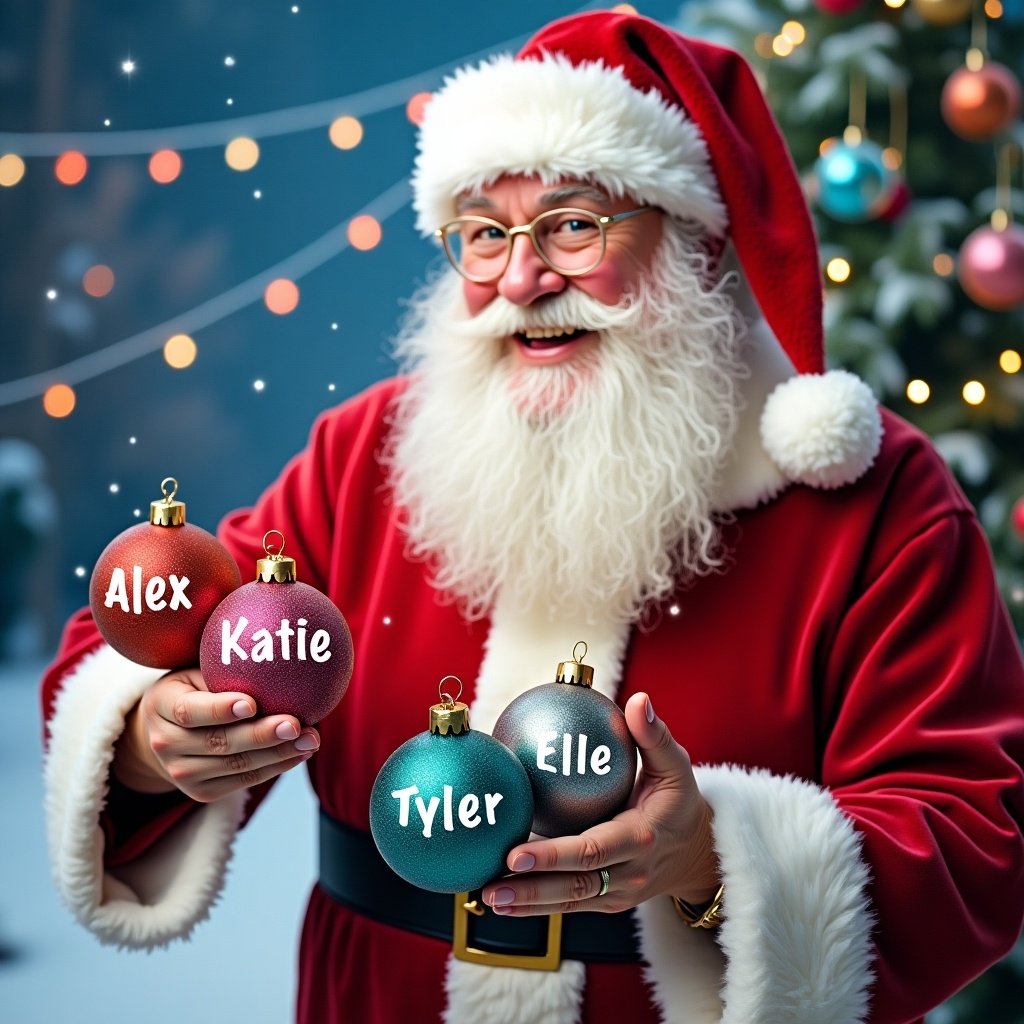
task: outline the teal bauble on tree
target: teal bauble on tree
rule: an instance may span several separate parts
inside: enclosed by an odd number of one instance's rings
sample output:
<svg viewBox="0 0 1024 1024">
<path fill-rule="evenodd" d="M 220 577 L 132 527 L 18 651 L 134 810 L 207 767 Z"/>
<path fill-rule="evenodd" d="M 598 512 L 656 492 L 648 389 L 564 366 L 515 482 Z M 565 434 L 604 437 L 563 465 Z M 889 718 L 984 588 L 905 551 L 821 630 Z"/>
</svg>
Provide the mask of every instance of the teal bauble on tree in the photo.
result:
<svg viewBox="0 0 1024 1024">
<path fill-rule="evenodd" d="M 408 740 L 387 759 L 376 779 L 370 797 L 370 827 L 376 846 L 389 866 L 404 879 L 420 888 L 441 893 L 471 892 L 507 871 L 505 859 L 511 849 L 529 837 L 534 805 L 526 771 L 509 750 L 491 736 L 470 730 L 468 707 L 442 691 L 442 702 L 430 707 L 429 730 Z"/>
<path fill-rule="evenodd" d="M 882 148 L 866 138 L 858 141 L 836 141 L 829 146 L 816 162 L 814 172 L 818 206 L 826 213 L 837 220 L 850 223 L 861 223 L 879 216 L 888 208 L 899 178 L 884 162 Z"/>
<path fill-rule="evenodd" d="M 581 658 L 586 656 L 586 644 L 581 641 L 574 649 L 573 660 L 557 665 L 555 682 L 534 687 L 517 697 L 500 715 L 492 734 L 516 754 L 526 769 L 533 790 L 535 810 L 533 831 L 548 837 L 577 834 L 617 814 L 624 807 L 635 782 L 638 752 L 621 709 L 604 695 L 592 689 L 594 668 L 575 659 L 576 649 L 582 646 Z"/>
</svg>

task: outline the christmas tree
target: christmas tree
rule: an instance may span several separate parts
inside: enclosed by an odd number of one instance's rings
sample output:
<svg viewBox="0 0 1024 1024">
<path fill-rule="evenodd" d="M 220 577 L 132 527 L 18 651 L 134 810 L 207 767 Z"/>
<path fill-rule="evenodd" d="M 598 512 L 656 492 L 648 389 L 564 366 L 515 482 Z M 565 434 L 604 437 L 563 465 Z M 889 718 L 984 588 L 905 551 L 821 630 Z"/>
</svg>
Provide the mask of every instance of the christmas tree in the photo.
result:
<svg viewBox="0 0 1024 1024">
<path fill-rule="evenodd" d="M 849 368 L 868 381 L 883 402 L 930 434 L 980 515 L 993 549 L 999 582 L 1019 634 L 1024 633 L 1024 372 L 1020 371 L 1024 331 L 1024 230 L 1012 222 L 1024 212 L 1019 85 L 1024 44 L 1024 3 L 995 0 L 885 0 L 694 0 L 679 11 L 679 29 L 744 51 L 757 71 L 805 182 L 821 244 L 829 362 Z M 1024 1020 L 1024 949 L 1024 944 L 929 1017 L 929 1024 L 1022 1024 Z"/>
</svg>

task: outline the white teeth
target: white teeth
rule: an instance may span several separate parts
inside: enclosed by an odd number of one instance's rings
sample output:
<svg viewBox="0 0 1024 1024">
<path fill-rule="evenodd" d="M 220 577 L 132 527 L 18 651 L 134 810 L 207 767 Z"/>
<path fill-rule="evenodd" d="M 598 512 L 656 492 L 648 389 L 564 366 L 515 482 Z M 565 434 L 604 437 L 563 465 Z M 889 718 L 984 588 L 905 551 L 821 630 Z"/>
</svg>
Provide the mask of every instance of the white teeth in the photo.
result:
<svg viewBox="0 0 1024 1024">
<path fill-rule="evenodd" d="M 562 327 L 555 328 L 525 329 L 521 332 L 526 338 L 533 340 L 540 339 L 547 339 L 560 337 L 566 334 L 571 334 L 575 332 L 576 328 Z"/>
</svg>

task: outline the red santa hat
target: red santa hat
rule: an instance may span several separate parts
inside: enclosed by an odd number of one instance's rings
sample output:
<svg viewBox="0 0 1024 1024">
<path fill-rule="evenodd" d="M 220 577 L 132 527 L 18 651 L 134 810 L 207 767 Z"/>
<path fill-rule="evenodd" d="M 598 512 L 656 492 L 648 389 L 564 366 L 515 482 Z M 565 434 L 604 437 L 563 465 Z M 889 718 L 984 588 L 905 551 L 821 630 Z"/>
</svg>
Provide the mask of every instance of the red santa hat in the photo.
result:
<svg viewBox="0 0 1024 1024">
<path fill-rule="evenodd" d="M 644 17 L 601 11 L 568 17 L 544 27 L 515 57 L 500 56 L 454 73 L 425 107 L 413 184 L 418 227 L 427 235 L 455 216 L 455 197 L 507 174 L 533 175 L 552 183 L 567 177 L 590 180 L 616 196 L 627 195 L 678 218 L 696 222 L 706 231 L 713 253 L 731 241 L 755 300 L 798 375 L 778 386 L 766 402 L 761 420 L 761 439 L 766 452 L 789 479 L 820 487 L 836 487 L 855 480 L 871 465 L 880 447 L 881 421 L 871 389 L 847 371 L 824 372 L 822 285 L 817 241 L 802 188 L 790 154 L 748 63 L 733 50 L 682 36 Z"/>
</svg>

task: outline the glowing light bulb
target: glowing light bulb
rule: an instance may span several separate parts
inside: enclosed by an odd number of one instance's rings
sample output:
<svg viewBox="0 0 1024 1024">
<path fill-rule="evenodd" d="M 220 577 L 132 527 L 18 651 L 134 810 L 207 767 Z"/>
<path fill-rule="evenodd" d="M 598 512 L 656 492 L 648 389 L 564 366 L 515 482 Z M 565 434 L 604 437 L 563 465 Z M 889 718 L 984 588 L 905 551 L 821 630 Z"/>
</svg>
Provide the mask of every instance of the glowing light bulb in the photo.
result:
<svg viewBox="0 0 1024 1024">
<path fill-rule="evenodd" d="M 999 365 L 1001 370 L 1008 374 L 1014 374 L 1020 372 L 1022 365 L 1022 358 L 1020 353 L 1014 350 L 1008 349 L 1002 352 L 999 357 Z"/>
<path fill-rule="evenodd" d="M 977 406 L 983 403 L 986 397 L 986 390 L 983 384 L 976 380 L 972 380 L 965 383 L 962 390 L 962 396 L 965 402 L 970 405 Z"/>
<path fill-rule="evenodd" d="M 908 382 L 906 389 L 906 395 L 909 401 L 915 404 L 922 404 L 928 401 L 931 392 L 929 385 L 923 380 L 919 379 L 915 379 Z"/>
<path fill-rule="evenodd" d="M 838 257 L 829 260 L 826 266 L 826 275 L 833 283 L 843 283 L 847 281 L 851 274 L 851 264 L 844 258 Z"/>
</svg>

